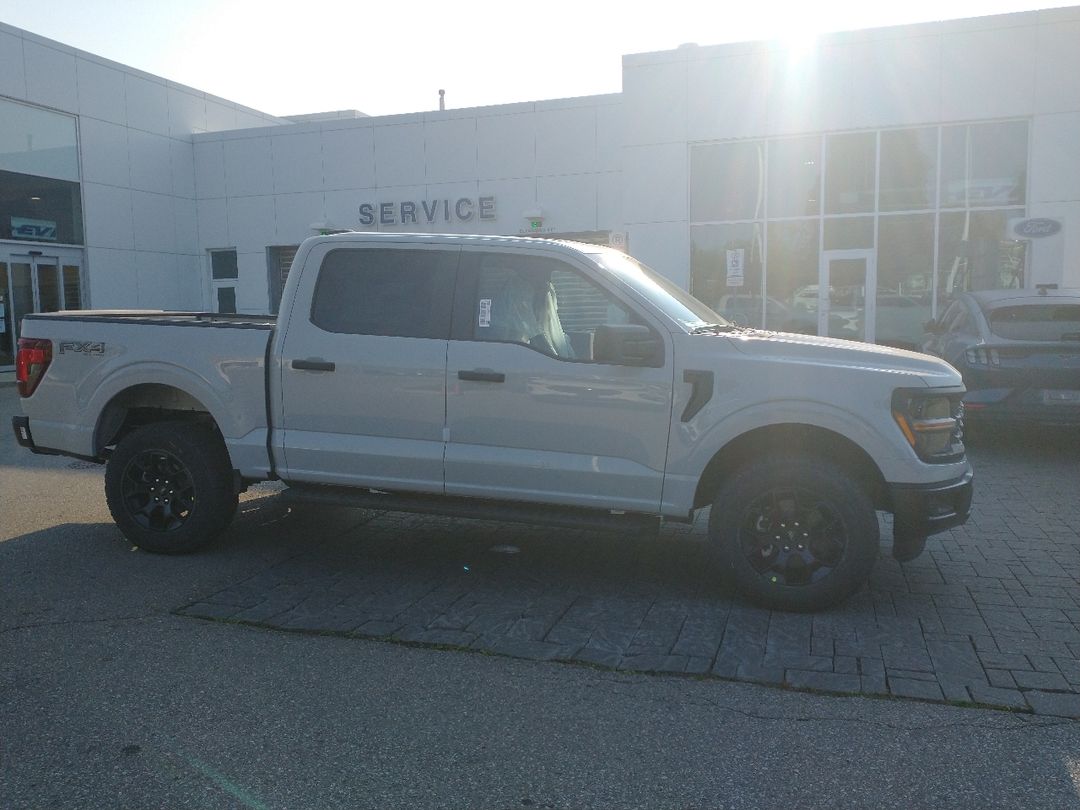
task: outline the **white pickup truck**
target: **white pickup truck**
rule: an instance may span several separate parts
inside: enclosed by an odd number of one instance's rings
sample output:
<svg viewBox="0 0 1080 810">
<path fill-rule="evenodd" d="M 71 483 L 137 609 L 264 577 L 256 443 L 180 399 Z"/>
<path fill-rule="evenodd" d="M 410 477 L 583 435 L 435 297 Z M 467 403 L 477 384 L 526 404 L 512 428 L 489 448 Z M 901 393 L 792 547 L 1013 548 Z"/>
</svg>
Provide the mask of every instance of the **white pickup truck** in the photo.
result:
<svg viewBox="0 0 1080 810">
<path fill-rule="evenodd" d="M 692 519 L 696 510 L 711 506 L 709 533 L 719 572 L 749 599 L 778 609 L 814 610 L 839 602 L 865 582 L 879 552 L 878 510 L 894 513 L 893 555 L 904 561 L 921 553 L 928 535 L 965 522 L 971 509 L 972 475 L 962 443 L 962 378 L 950 365 L 926 355 L 839 340 L 735 327 L 662 276 L 616 250 L 565 242 L 483 236 L 349 233 L 308 239 L 296 255 L 277 318 L 165 312 L 76 311 L 26 316 L 19 345 L 17 376 L 24 415 L 13 418 L 18 442 L 32 450 L 106 462 L 105 493 L 112 515 L 127 539 L 150 552 L 181 553 L 201 548 L 226 529 L 247 483 L 279 478 L 292 498 L 362 507 L 627 530 Z"/>
</svg>

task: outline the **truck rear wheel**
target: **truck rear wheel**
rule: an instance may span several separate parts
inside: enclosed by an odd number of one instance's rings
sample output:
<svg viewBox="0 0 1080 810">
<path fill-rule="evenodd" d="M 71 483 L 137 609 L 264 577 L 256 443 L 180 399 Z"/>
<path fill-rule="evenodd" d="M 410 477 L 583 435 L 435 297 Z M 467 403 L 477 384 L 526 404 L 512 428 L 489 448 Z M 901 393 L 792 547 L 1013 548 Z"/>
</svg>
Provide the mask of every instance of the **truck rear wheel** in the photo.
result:
<svg viewBox="0 0 1080 810">
<path fill-rule="evenodd" d="M 140 548 L 154 553 L 181 554 L 196 551 L 213 541 L 229 524 L 237 507 L 238 497 L 232 483 L 231 467 L 226 449 L 219 435 L 208 427 L 186 422 L 161 422 L 140 427 L 122 439 L 107 464 L 105 478 L 106 500 L 114 520 L 127 539 Z"/>
<path fill-rule="evenodd" d="M 709 538 L 722 573 L 746 598 L 771 609 L 795 611 L 816 611 L 843 601 L 867 580 L 878 555 L 879 529 L 874 505 L 864 489 L 831 463 L 800 458 L 773 458 L 749 464 L 723 484 L 713 505 L 709 523 Z"/>
</svg>

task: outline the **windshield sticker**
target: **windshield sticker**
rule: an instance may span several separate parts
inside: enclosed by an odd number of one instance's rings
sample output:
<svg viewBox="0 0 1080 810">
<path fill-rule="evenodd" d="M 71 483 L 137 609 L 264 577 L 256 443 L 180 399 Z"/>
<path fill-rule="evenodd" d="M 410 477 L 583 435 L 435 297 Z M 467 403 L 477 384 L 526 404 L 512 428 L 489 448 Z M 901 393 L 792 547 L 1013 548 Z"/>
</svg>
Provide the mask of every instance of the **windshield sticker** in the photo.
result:
<svg viewBox="0 0 1080 810">
<path fill-rule="evenodd" d="M 479 306 L 478 326 L 481 328 L 488 328 L 491 324 L 491 311 L 492 299 L 484 298 L 486 299 L 480 299 Z"/>
</svg>

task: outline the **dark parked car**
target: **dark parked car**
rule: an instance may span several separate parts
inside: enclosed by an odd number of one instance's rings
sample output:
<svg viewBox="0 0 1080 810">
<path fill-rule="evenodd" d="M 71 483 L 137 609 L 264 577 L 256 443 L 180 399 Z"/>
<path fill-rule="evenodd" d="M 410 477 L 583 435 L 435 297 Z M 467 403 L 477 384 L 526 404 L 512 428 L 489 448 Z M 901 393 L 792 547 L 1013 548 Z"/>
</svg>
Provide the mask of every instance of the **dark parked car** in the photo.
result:
<svg viewBox="0 0 1080 810">
<path fill-rule="evenodd" d="M 939 319 L 928 322 L 924 351 L 942 357 L 961 372 L 968 390 L 964 403 L 969 420 L 1006 419 L 1080 425 L 1080 290 L 1045 289 L 1037 293 L 1020 290 L 1003 290 L 962 293 L 955 298 Z"/>
</svg>

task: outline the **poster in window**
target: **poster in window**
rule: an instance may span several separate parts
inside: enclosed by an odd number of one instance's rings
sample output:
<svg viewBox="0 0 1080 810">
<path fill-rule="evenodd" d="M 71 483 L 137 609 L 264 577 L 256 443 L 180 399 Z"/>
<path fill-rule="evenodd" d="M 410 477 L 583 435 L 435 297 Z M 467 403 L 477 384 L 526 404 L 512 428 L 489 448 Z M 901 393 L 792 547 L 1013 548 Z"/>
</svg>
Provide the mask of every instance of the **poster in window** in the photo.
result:
<svg viewBox="0 0 1080 810">
<path fill-rule="evenodd" d="M 741 248 L 739 249 L 730 249 L 726 251 L 727 283 L 727 287 L 742 287 L 744 284 L 744 264 L 745 250 Z"/>
</svg>

